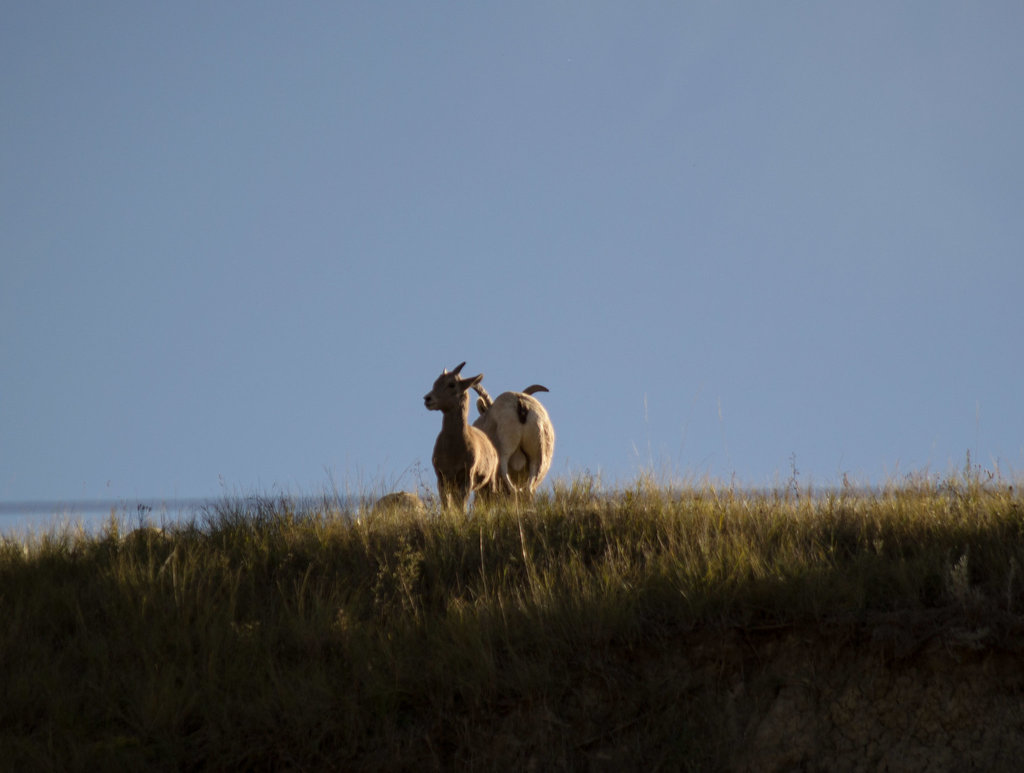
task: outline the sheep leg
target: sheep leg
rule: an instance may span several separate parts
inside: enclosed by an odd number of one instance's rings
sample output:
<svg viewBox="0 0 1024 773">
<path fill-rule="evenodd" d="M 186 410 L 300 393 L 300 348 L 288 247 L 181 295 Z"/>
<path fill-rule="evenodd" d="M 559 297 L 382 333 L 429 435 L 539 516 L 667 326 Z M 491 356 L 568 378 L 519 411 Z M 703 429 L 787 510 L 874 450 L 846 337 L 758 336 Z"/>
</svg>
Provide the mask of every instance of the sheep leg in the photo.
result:
<svg viewBox="0 0 1024 773">
<path fill-rule="evenodd" d="M 507 490 L 507 494 L 514 495 L 518 492 L 513 483 L 509 474 L 509 456 L 503 454 L 499 459 L 498 477 L 503 483 Z"/>
<path fill-rule="evenodd" d="M 538 481 L 540 466 L 540 460 L 539 455 L 536 455 L 527 457 L 528 467 L 527 488 L 529 496 L 533 496 L 538 485 Z"/>
<path fill-rule="evenodd" d="M 452 509 L 459 504 L 464 512 L 467 508 L 470 491 L 469 480 L 460 480 L 461 476 L 453 480 L 439 473 L 437 477 L 439 495 L 443 509 Z"/>
<path fill-rule="evenodd" d="M 444 510 L 450 509 L 452 505 L 452 489 L 446 477 L 438 471 L 437 478 L 438 492 L 441 506 Z"/>
</svg>

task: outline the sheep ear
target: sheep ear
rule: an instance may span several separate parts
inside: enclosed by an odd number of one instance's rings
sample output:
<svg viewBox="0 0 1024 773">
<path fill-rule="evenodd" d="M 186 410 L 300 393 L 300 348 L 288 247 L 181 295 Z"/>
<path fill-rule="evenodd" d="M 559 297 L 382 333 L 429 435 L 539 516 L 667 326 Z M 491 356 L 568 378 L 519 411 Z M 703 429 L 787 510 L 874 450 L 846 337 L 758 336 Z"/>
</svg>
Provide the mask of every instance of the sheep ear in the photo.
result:
<svg viewBox="0 0 1024 773">
<path fill-rule="evenodd" d="M 470 388 L 475 386 L 481 382 L 483 378 L 484 374 L 481 373 L 476 376 L 469 378 L 461 379 L 460 383 L 463 390 L 467 390 Z"/>
<path fill-rule="evenodd" d="M 466 363 L 462 362 L 451 372 L 454 374 L 459 374 L 462 368 L 464 367 Z"/>
</svg>

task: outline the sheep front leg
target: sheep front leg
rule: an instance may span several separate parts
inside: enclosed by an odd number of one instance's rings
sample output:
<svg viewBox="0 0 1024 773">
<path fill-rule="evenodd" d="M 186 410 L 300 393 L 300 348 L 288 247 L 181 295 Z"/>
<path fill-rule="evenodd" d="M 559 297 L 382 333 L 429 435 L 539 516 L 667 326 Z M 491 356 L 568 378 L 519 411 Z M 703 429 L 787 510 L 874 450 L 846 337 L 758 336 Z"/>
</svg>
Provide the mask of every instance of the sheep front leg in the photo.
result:
<svg viewBox="0 0 1024 773">
<path fill-rule="evenodd" d="M 468 500 L 469 491 L 468 486 L 462 485 L 460 481 L 438 473 L 437 477 L 438 481 L 438 489 L 442 508 L 446 510 L 455 508 L 457 505 L 461 505 L 462 510 L 465 511 Z"/>
</svg>

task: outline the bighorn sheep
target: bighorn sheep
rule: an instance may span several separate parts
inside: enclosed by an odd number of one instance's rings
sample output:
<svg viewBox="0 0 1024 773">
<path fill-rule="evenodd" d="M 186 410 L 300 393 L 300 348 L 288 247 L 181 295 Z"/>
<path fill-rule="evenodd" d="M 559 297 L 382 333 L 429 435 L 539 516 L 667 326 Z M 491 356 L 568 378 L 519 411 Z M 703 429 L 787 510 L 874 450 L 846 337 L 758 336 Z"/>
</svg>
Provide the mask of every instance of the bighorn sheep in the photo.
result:
<svg viewBox="0 0 1024 773">
<path fill-rule="evenodd" d="M 540 402 L 531 396 L 534 392 L 547 391 L 547 387 L 534 384 L 519 392 L 505 392 L 493 400 L 482 386 L 478 384 L 473 387 L 479 395 L 477 405 L 480 415 L 473 426 L 484 431 L 494 444 L 499 457 L 497 479 L 511 494 L 526 492 L 531 498 L 549 470 L 554 450 L 555 434 L 548 414 Z"/>
<path fill-rule="evenodd" d="M 465 361 L 449 373 L 446 368 L 434 383 L 432 389 L 423 399 L 427 410 L 442 410 L 442 428 L 437 438 L 431 459 L 437 476 L 439 496 L 443 507 L 453 507 L 457 503 L 466 510 L 471 490 L 486 496 L 497 491 L 498 454 L 489 437 L 481 430 L 468 424 L 469 400 L 468 390 L 480 383 L 483 373 L 471 378 L 460 378 L 459 374 Z"/>
</svg>

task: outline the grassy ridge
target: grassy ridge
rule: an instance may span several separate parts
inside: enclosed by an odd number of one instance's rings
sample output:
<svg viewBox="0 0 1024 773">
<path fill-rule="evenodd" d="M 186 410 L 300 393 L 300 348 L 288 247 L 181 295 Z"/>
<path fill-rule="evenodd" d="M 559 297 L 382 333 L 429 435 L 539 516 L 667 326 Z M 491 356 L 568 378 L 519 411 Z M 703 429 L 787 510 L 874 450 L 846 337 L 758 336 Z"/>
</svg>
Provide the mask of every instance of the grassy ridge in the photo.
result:
<svg viewBox="0 0 1024 773">
<path fill-rule="evenodd" d="M 17 769 L 193 768 L 312 769 L 585 767 L 715 769 L 726 763 L 731 744 L 713 679 L 697 678 L 692 652 L 725 630 L 760 630 L 792 625 L 868 624 L 875 615 L 947 609 L 968 617 L 1015 616 L 1024 611 L 1024 499 L 1015 488 L 968 475 L 939 483 L 910 483 L 871 494 L 844 492 L 818 497 L 780 492 L 759 495 L 707 486 L 673 490 L 642 481 L 628 490 L 602 494 L 587 480 L 561 484 L 527 510 L 502 505 L 472 515 L 388 513 L 358 517 L 314 507 L 298 512 L 289 500 L 224 502 L 198 521 L 162 533 L 147 528 L 125 533 L 113 522 L 99 538 L 63 532 L 0 544 L 0 757 Z"/>
</svg>

